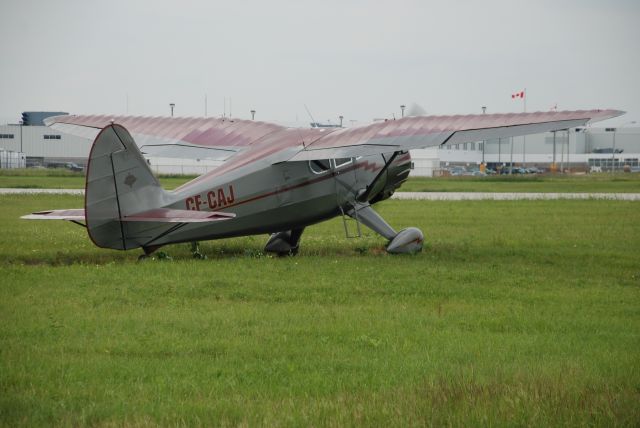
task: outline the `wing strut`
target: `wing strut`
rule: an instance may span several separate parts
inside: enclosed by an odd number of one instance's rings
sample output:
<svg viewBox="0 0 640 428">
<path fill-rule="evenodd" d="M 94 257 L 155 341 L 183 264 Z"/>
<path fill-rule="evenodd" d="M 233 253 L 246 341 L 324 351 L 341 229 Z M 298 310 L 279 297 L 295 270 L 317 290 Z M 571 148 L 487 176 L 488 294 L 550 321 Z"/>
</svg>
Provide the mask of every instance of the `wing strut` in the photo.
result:
<svg viewBox="0 0 640 428">
<path fill-rule="evenodd" d="M 402 153 L 402 151 L 395 151 L 393 154 L 385 164 L 383 168 L 380 170 L 372 182 L 368 186 L 367 184 L 366 190 L 362 193 L 356 196 L 356 200 L 359 202 L 367 202 L 369 199 L 373 190 L 375 189 L 378 182 L 381 178 L 386 172 L 388 168 L 398 155 Z"/>
</svg>

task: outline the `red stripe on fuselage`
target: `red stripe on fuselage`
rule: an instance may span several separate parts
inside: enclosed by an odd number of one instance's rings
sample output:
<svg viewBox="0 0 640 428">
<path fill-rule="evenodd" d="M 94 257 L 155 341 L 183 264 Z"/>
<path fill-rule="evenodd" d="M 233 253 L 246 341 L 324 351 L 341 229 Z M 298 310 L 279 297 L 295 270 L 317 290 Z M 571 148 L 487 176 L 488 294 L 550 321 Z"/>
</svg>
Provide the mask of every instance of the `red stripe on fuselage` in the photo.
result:
<svg viewBox="0 0 640 428">
<path fill-rule="evenodd" d="M 305 181 L 301 183 L 252 197 L 239 201 L 224 207 L 226 209 L 252 202 L 272 196 L 301 188 L 318 183 L 344 173 L 353 171 L 357 169 L 361 169 L 368 170 L 372 172 L 378 172 L 382 167 L 375 163 L 371 163 L 367 161 L 364 161 L 338 171 L 333 171 L 322 176 Z"/>
</svg>

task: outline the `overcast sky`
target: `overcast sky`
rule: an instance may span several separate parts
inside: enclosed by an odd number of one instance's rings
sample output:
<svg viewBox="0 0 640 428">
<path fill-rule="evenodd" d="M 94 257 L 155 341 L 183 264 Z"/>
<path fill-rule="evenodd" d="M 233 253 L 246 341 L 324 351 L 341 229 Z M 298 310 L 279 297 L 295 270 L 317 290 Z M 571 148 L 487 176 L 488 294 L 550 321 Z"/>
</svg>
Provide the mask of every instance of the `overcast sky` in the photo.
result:
<svg viewBox="0 0 640 428">
<path fill-rule="evenodd" d="M 169 102 L 175 102 L 175 116 L 204 116 L 204 98 L 207 93 L 209 117 L 223 115 L 224 99 L 231 100 L 233 117 L 250 118 L 250 109 L 256 109 L 256 120 L 308 123 L 305 103 L 317 121 L 338 121 L 337 117 L 344 114 L 345 124 L 369 122 L 374 118 L 400 116 L 400 104 L 418 103 L 430 114 L 480 113 L 484 104 L 490 112 L 522 112 L 522 101 L 511 99 L 511 93 L 527 89 L 527 111 L 548 110 L 557 104 L 558 109 L 617 108 L 629 113 L 613 122 L 618 125 L 640 118 L 640 0 L 573 0 L 393 1 L 335 0 L 217 1 L 183 1 L 1 0 L 0 123 L 17 122 L 20 111 L 59 110 L 80 114 L 102 113 L 169 116 Z"/>
</svg>

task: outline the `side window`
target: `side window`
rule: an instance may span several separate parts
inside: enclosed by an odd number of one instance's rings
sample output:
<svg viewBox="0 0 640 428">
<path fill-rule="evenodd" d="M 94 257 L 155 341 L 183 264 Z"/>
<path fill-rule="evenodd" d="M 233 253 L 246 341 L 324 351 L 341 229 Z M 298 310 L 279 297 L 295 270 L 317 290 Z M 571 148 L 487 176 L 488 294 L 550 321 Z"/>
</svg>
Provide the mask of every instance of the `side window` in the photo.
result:
<svg viewBox="0 0 640 428">
<path fill-rule="evenodd" d="M 353 158 L 338 158 L 334 160 L 335 169 L 351 163 L 353 162 Z"/>
<path fill-rule="evenodd" d="M 309 167 L 312 172 L 316 174 L 321 174 L 329 170 L 330 168 L 330 164 L 329 160 L 313 160 L 309 161 Z"/>
</svg>

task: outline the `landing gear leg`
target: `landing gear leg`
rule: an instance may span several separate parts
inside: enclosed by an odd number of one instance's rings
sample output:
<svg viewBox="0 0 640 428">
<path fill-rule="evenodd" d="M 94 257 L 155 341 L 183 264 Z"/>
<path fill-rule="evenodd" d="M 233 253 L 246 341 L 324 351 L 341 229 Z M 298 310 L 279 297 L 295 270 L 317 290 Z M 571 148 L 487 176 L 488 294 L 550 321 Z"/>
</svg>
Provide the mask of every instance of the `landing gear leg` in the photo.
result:
<svg viewBox="0 0 640 428">
<path fill-rule="evenodd" d="M 374 211 L 368 203 L 356 203 L 354 207 L 347 212 L 347 215 L 359 221 L 372 230 L 389 240 L 389 242 L 386 248 L 387 252 L 395 254 L 404 253 L 416 253 L 422 250 L 424 235 L 420 230 L 414 227 L 410 227 L 397 232 L 376 212 Z"/>
<path fill-rule="evenodd" d="M 150 246 L 142 247 L 144 254 L 143 254 L 138 257 L 138 261 L 143 261 L 148 259 L 151 258 L 151 254 L 152 254 L 162 246 L 159 245 L 157 246 Z M 159 259 L 170 259 L 170 258 L 167 254 L 163 252 L 159 252 L 157 255 Z"/>
<path fill-rule="evenodd" d="M 291 230 L 275 233 L 271 235 L 264 249 L 265 252 L 275 253 L 280 256 L 293 255 L 297 255 L 299 248 L 299 244 L 301 236 L 304 230 L 304 227 L 300 228 L 296 228 Z"/>
<path fill-rule="evenodd" d="M 202 254 L 199 247 L 199 242 L 195 241 L 191 243 L 191 249 L 192 257 L 195 259 L 207 259 L 206 255 Z"/>
</svg>

